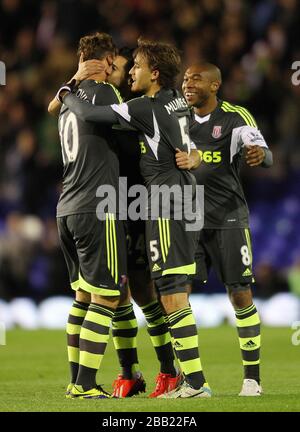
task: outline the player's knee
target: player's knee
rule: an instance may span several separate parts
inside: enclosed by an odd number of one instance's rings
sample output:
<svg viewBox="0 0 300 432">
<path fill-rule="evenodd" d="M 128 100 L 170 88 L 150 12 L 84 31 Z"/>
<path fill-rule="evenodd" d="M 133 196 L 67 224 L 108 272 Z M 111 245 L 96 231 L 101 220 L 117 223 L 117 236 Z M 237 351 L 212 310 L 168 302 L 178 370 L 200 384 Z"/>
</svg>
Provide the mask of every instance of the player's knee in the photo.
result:
<svg viewBox="0 0 300 432">
<path fill-rule="evenodd" d="M 116 309 L 118 307 L 120 299 L 120 296 L 103 296 L 96 294 L 92 294 L 91 297 L 92 302 L 112 309 Z"/>
<path fill-rule="evenodd" d="M 75 296 L 76 300 L 83 303 L 90 303 L 91 301 L 91 294 L 87 292 L 81 290 L 77 290 Z"/>
<path fill-rule="evenodd" d="M 134 284 L 130 284 L 131 291 L 132 295 L 132 297 L 139 307 L 145 306 L 154 301 L 157 300 L 157 294 L 155 288 L 155 287 L 152 281 L 149 282 L 142 286 Z"/>
<path fill-rule="evenodd" d="M 235 284 L 230 284 L 226 285 L 227 293 L 228 291 L 229 298 L 232 304 L 235 309 L 240 309 L 251 305 L 252 303 L 252 293 L 250 284 L 246 283 L 247 284 L 237 283 Z"/>
</svg>

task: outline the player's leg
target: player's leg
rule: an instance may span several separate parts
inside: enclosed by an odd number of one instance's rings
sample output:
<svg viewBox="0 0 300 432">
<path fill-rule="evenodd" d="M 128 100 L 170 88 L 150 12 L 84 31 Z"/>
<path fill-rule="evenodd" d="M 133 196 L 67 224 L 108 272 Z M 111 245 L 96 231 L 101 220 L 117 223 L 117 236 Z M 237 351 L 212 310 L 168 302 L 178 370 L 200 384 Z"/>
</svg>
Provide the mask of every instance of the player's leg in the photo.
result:
<svg viewBox="0 0 300 432">
<path fill-rule="evenodd" d="M 141 307 L 145 314 L 149 334 L 161 366 L 159 375 L 157 378 L 157 387 L 162 391 L 162 381 L 167 389 L 178 382 L 177 372 L 174 366 L 174 357 L 169 332 L 164 320 L 163 314 L 157 299 L 157 295 L 148 269 L 145 245 L 145 225 L 143 221 L 136 222 L 129 222 L 127 235 L 128 243 L 128 268 L 129 282 L 133 298 L 137 304 Z M 144 389 L 145 384 L 139 369 L 136 345 L 137 323 L 134 314 L 133 308 L 129 295 L 126 299 L 122 299 L 116 312 L 113 321 L 113 337 L 122 370 L 114 384 L 116 395 L 126 397 L 131 396 L 139 391 Z M 157 392 L 154 392 L 149 396 L 156 397 Z M 119 393 L 122 388 L 122 395 Z"/>
<path fill-rule="evenodd" d="M 179 387 L 178 394 L 171 394 L 172 397 L 195 397 L 210 396 L 210 391 L 205 379 L 200 358 L 199 349 L 198 333 L 195 320 L 188 298 L 188 294 L 185 288 L 186 275 L 168 275 L 157 279 L 156 283 L 161 293 L 161 302 L 168 316 L 170 332 L 172 336 L 173 346 L 176 352 L 177 358 L 185 378 L 185 382 L 183 386 Z"/>
<path fill-rule="evenodd" d="M 197 234 L 185 230 L 185 221 L 161 219 L 157 221 L 148 221 L 147 238 L 149 245 L 149 262 L 151 262 L 152 277 L 155 279 L 155 283 L 161 297 L 161 302 L 167 315 L 174 349 L 182 371 L 185 377 L 185 381 L 177 390 L 159 397 L 197 397 L 210 396 L 210 390 L 205 380 L 200 359 L 198 344 L 198 334 L 195 319 L 189 303 L 186 287 L 187 275 L 195 272 L 195 254 Z"/>
<path fill-rule="evenodd" d="M 110 396 L 96 383 L 96 374 L 101 365 L 109 337 L 109 331 L 113 315 L 119 301 L 120 293 L 122 289 L 126 271 L 125 250 L 125 237 L 122 224 L 115 220 L 114 216 L 108 214 L 106 221 L 99 221 L 95 214 L 82 214 L 69 217 L 69 228 L 75 238 L 80 267 L 80 271 L 78 279 L 78 286 L 84 291 L 91 294 L 91 302 L 82 324 L 79 339 L 79 369 L 75 385 L 72 390 L 72 396 L 82 398 L 106 398 Z"/>
<path fill-rule="evenodd" d="M 105 352 L 109 338 L 109 331 L 114 312 L 119 302 L 119 296 L 104 296 L 91 293 L 91 302 L 82 325 L 79 341 L 79 368 L 75 386 L 77 392 L 71 392 L 76 396 L 82 394 L 89 396 L 101 396 L 105 397 L 107 394 L 103 389 L 99 389 L 96 383 L 96 376 L 97 372 L 100 368 Z"/>
<path fill-rule="evenodd" d="M 160 371 L 156 378 L 156 387 L 149 397 L 153 398 L 157 397 L 161 394 L 176 388 L 181 378 L 180 372 L 175 368 L 174 361 L 175 359 L 169 329 L 166 320 L 167 315 L 165 314 L 157 297 L 157 293 L 153 281 L 151 280 L 149 271 L 139 271 L 131 272 L 130 280 L 132 295 L 136 303 L 141 307 L 147 322 L 147 329 L 158 360 L 160 365 Z"/>
<path fill-rule="evenodd" d="M 138 328 L 136 318 L 131 301 L 131 294 L 129 288 L 126 289 L 125 295 L 121 296 L 120 302 L 115 312 L 112 322 L 112 333 L 114 345 L 116 350 L 121 368 L 121 372 L 113 384 L 113 396 L 120 397 L 130 397 L 141 392 L 145 391 L 146 385 L 140 370 L 137 352 L 137 334 Z"/>
<path fill-rule="evenodd" d="M 261 342 L 260 319 L 255 305 L 253 302 L 252 293 L 250 284 L 253 280 L 252 267 L 252 251 L 249 229 L 235 229 L 229 233 L 224 231 L 219 233 L 220 239 L 218 240 L 223 251 L 223 245 L 228 245 L 224 248 L 223 259 L 224 263 L 223 268 L 223 278 L 230 300 L 235 312 L 237 328 L 244 372 L 244 382 L 242 391 L 240 394 L 246 396 L 256 396 L 261 394 L 260 379 L 260 352 Z"/>
<path fill-rule="evenodd" d="M 112 330 L 113 340 L 121 368 L 121 372 L 118 377 L 114 382 L 114 390 L 118 393 L 118 397 L 127 397 L 132 395 L 132 388 L 141 387 L 140 378 L 142 379 L 138 362 L 137 347 L 137 340 L 136 340 L 138 328 L 136 319 L 131 300 L 131 294 L 128 286 L 125 296 L 122 297 L 114 316 Z M 137 267 L 145 269 L 146 262 L 144 250 L 144 225 L 142 221 L 131 222 L 130 220 L 126 222 L 127 259 L 129 282 L 131 286 L 132 271 Z M 122 395 L 119 393 L 122 388 Z M 136 378 L 137 383 L 133 382 Z"/>
<path fill-rule="evenodd" d="M 89 306 L 91 298 L 90 294 L 80 290 L 75 291 L 75 299 L 71 307 L 68 318 L 66 327 L 67 335 L 67 350 L 70 369 L 70 382 L 67 388 L 66 397 L 70 397 L 70 393 L 77 377 L 79 365 L 79 338 L 81 327 Z M 69 275 L 71 287 L 77 286 L 79 270 L 79 263 L 75 243 L 72 236 L 67 227 L 67 217 L 62 217 L 57 219 L 58 232 L 61 248 L 64 255 Z"/>
</svg>

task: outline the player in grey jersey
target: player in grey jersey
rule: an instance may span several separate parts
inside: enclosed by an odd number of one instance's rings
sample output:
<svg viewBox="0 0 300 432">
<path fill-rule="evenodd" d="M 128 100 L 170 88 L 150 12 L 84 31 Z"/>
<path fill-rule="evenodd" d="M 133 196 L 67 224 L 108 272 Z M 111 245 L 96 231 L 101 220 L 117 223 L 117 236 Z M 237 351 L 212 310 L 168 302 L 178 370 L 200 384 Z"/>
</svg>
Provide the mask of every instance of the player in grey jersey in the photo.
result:
<svg viewBox="0 0 300 432">
<path fill-rule="evenodd" d="M 109 394 L 96 384 L 96 376 L 106 349 L 110 325 L 121 294 L 125 290 L 126 260 L 126 246 L 124 225 L 116 213 L 105 212 L 101 220 L 97 219 L 96 210 L 97 203 L 96 192 L 99 184 L 109 185 L 117 190 L 119 175 L 119 164 L 110 126 L 89 124 L 82 121 L 63 104 L 59 116 L 59 126 L 63 163 L 63 186 L 57 209 L 57 222 L 60 242 L 68 268 L 71 286 L 77 293 L 69 315 L 67 327 L 68 355 L 71 371 L 71 381 L 67 391 L 67 397 L 97 399 L 110 398 Z M 91 75 L 79 85 L 78 97 L 96 105 L 103 103 L 119 103 L 119 95 L 116 89 L 105 81 L 111 72 L 116 49 L 111 37 L 103 32 L 81 38 L 79 45 L 79 53 L 84 59 L 98 59 L 104 67 L 102 72 Z"/>
<path fill-rule="evenodd" d="M 185 73 L 182 86 L 185 98 L 194 111 L 194 121 L 190 129 L 191 138 L 197 147 L 202 159 L 202 165 L 194 171 L 198 184 L 204 185 L 204 228 L 201 232 L 196 256 L 197 268 L 197 276 L 201 281 L 206 282 L 211 265 L 225 285 L 236 315 L 238 333 L 244 368 L 244 380 L 240 396 L 259 396 L 261 392 L 259 368 L 260 358 L 260 320 L 253 301 L 250 283 L 254 280 L 252 272 L 252 254 L 247 205 L 239 173 L 241 159 L 245 151 L 247 165 L 252 167 L 259 166 L 268 167 L 272 165 L 272 154 L 248 109 L 217 99 L 217 93 L 221 85 L 221 71 L 213 64 L 197 64 L 188 68 Z"/>
</svg>

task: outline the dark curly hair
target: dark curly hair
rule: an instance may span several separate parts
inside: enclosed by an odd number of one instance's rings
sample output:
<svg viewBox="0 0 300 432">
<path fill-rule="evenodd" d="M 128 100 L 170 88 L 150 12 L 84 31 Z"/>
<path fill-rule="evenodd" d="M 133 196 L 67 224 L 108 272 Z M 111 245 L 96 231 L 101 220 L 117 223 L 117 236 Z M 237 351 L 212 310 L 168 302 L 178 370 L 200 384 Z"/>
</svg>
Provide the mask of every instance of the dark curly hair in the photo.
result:
<svg viewBox="0 0 300 432">
<path fill-rule="evenodd" d="M 166 88 L 174 88 L 176 85 L 176 77 L 180 72 L 181 60 L 179 52 L 176 47 L 170 44 L 162 42 L 156 42 L 139 38 L 138 41 L 138 46 L 134 52 L 134 57 L 139 54 L 146 59 L 151 71 L 158 70 L 159 74 L 158 82 L 161 87 Z"/>
<path fill-rule="evenodd" d="M 111 54 L 115 55 L 117 51 L 116 47 L 110 35 L 106 33 L 97 32 L 97 33 L 91 35 L 85 36 L 80 39 L 77 53 L 79 57 L 82 53 L 84 61 L 92 59 L 103 59 L 106 55 Z"/>
</svg>

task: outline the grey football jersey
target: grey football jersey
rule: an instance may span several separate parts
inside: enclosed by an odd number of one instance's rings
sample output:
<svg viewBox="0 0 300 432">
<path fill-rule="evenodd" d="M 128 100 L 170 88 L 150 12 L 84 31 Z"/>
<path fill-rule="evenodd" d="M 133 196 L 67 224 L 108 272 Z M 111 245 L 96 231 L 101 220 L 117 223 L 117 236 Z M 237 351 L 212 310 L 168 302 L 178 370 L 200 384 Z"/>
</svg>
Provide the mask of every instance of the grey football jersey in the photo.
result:
<svg viewBox="0 0 300 432">
<path fill-rule="evenodd" d="M 249 226 L 248 209 L 240 177 L 240 166 L 244 145 L 255 145 L 267 148 L 267 144 L 259 130 L 253 117 L 246 109 L 220 100 L 215 110 L 210 114 L 204 117 L 195 116 L 190 129 L 190 135 L 202 157 L 202 164 L 193 172 L 199 185 L 204 185 L 204 213 L 205 217 L 204 228 L 245 228 Z"/>
<path fill-rule="evenodd" d="M 72 214 L 95 212 L 99 200 L 96 196 L 97 188 L 101 185 L 112 185 L 117 192 L 119 173 L 119 163 L 116 151 L 115 139 L 110 125 L 103 125 L 92 122 L 83 122 L 63 104 L 59 117 L 59 126 L 63 163 L 63 179 L 62 190 L 57 207 L 57 216 L 64 216 Z M 117 90 L 109 83 L 87 80 L 82 82 L 77 92 L 77 96 L 86 101 L 95 105 L 104 105 L 121 102 L 120 96 Z"/>
</svg>

